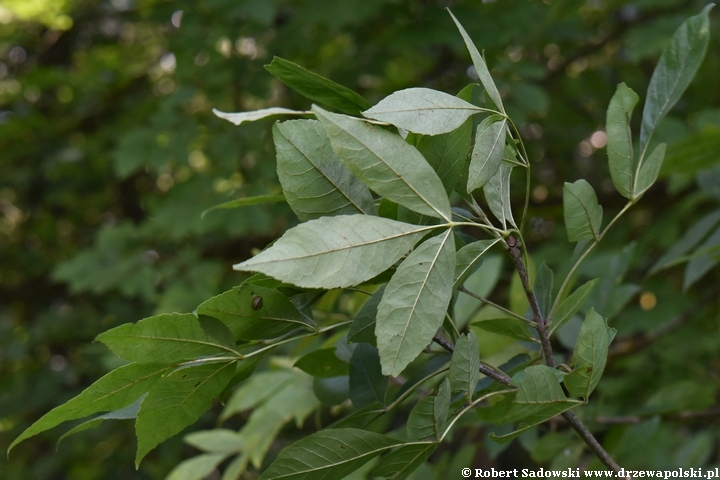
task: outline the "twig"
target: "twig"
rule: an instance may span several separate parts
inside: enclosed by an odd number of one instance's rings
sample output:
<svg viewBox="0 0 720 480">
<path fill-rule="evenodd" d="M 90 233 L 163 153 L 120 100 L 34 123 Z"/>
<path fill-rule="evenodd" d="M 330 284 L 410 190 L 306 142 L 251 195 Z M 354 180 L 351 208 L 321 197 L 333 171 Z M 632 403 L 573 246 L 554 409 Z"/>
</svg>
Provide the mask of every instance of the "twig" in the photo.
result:
<svg viewBox="0 0 720 480">
<path fill-rule="evenodd" d="M 458 287 L 458 291 L 462 292 L 471 297 L 495 308 L 515 318 L 528 322 L 528 319 L 492 301 L 473 292 L 469 290 L 463 286 Z"/>
</svg>

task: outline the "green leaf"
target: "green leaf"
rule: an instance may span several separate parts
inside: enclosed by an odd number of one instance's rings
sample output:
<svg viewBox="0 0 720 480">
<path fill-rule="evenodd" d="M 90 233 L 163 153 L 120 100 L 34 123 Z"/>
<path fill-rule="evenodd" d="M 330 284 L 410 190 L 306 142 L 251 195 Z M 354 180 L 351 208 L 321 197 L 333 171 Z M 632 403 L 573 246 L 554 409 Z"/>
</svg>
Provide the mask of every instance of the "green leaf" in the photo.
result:
<svg viewBox="0 0 720 480">
<path fill-rule="evenodd" d="M 266 454 L 285 424 L 294 419 L 297 427 L 300 428 L 305 419 L 320 405 L 313 391 L 314 381 L 326 381 L 344 377 L 336 377 L 332 379 L 315 379 L 297 370 L 278 370 L 263 372 L 255 375 L 242 385 L 236 389 L 221 416 L 221 420 L 225 420 L 233 414 L 254 408 L 248 420 L 240 431 L 240 438 L 246 445 L 242 453 L 259 469 Z"/>
<path fill-rule="evenodd" d="M 564 300 L 560 304 L 556 310 L 548 320 L 550 333 L 555 331 L 572 318 L 572 317 L 583 305 L 597 284 L 601 280 L 598 278 L 589 281 L 582 285 Z"/>
<path fill-rule="evenodd" d="M 211 298 L 200 305 L 197 309 L 198 315 L 206 315 L 220 320 L 230 331 L 235 340 L 241 341 L 276 338 L 299 328 L 312 331 L 313 326 L 310 320 L 298 310 L 296 306 L 284 295 L 276 289 L 263 287 L 257 284 L 244 284 L 231 290 Z M 260 297 L 262 301 L 258 309 L 254 308 L 259 304 L 255 297 Z"/>
<path fill-rule="evenodd" d="M 431 227 L 420 227 L 374 216 L 360 215 L 344 215 L 333 217 L 324 217 L 301 224 L 289 230 L 269 248 L 252 258 L 233 267 L 237 270 L 261 272 L 283 281 L 303 287 L 316 288 L 340 288 L 359 284 L 374 277 L 390 267 L 406 253 Z"/>
<path fill-rule="evenodd" d="M 471 116 L 484 110 L 457 97 L 443 92 L 426 88 L 410 88 L 397 91 L 386 97 L 373 107 L 363 113 L 364 117 L 386 122 L 411 132 L 426 135 L 437 135 L 450 132 L 458 128 Z"/>
<path fill-rule="evenodd" d="M 573 183 L 564 183 L 563 195 L 564 217 L 569 241 L 573 242 L 587 238 L 599 238 L 602 219 L 602 207 L 599 206 L 596 195 L 591 185 L 582 178 Z"/>
<path fill-rule="evenodd" d="M 440 439 L 446 427 L 451 398 L 451 390 L 449 378 L 445 378 L 441 383 L 434 401 L 434 410 L 433 412 L 435 424 L 435 429 Z"/>
<path fill-rule="evenodd" d="M 174 364 L 199 358 L 220 355 L 238 355 L 232 335 L 226 326 L 215 318 L 204 317 L 199 319 L 191 314 L 164 314 L 145 319 L 133 324 L 125 324 L 100 334 L 96 339 L 104 343 L 113 353 L 126 360 L 139 363 L 151 363 Z"/>
<path fill-rule="evenodd" d="M 494 245 L 500 241 L 499 239 L 496 240 L 483 240 L 470 243 L 466 245 L 456 252 L 456 258 L 455 279 L 453 287 L 455 289 L 463 285 L 465 281 L 481 264 L 483 259 L 483 255 Z"/>
<path fill-rule="evenodd" d="M 440 178 L 448 195 L 454 190 L 467 167 L 467 159 L 471 144 L 473 127 L 472 120 L 467 120 L 457 129 L 449 133 L 438 135 L 417 135 L 410 133 L 406 139 L 409 143 L 413 144 L 436 172 Z"/>
<path fill-rule="evenodd" d="M 608 336 L 608 327 L 605 319 L 593 310 L 589 310 L 579 332 L 574 351 L 572 361 L 573 371 L 565 377 L 564 383 L 571 395 L 584 398 L 587 402 L 590 395 L 597 385 L 603 373 L 605 367 L 610 340 Z"/>
<path fill-rule="evenodd" d="M 329 378 L 348 375 L 350 371 L 350 366 L 345 362 L 337 358 L 335 354 L 335 348 L 327 348 L 325 349 L 319 349 L 305 355 L 295 362 L 294 367 L 298 368 L 303 371 L 315 377 L 322 378 Z"/>
<path fill-rule="evenodd" d="M 419 213 L 440 218 L 449 221 L 451 211 L 449 201 L 439 177 L 416 148 L 406 142 L 397 135 L 361 120 L 328 112 L 314 105 L 313 111 L 324 126 L 336 153 L 356 176 L 379 195 Z"/>
<path fill-rule="evenodd" d="M 720 210 L 716 210 L 705 215 L 688 229 L 678 242 L 677 242 L 660 257 L 650 270 L 649 275 L 653 274 L 662 269 L 667 268 L 683 261 L 688 257 L 684 256 L 694 247 L 700 243 L 716 225 L 720 224 Z"/>
<path fill-rule="evenodd" d="M 638 95 L 623 83 L 619 83 L 608 107 L 606 119 L 607 151 L 611 176 L 614 184 L 619 193 L 630 200 L 633 196 L 634 176 L 634 166 L 632 136 L 630 128 L 631 115 L 639 99 Z"/>
<path fill-rule="evenodd" d="M 145 396 L 145 393 L 133 403 L 121 409 L 106 413 L 86 421 L 74 427 L 59 438 L 57 444 L 58 446 L 65 438 L 82 431 L 99 426 L 104 420 L 111 419 L 121 420 L 128 419 L 134 419 L 139 411 L 141 403 Z"/>
<path fill-rule="evenodd" d="M 471 399 L 478 379 L 480 362 L 479 353 L 479 346 L 476 334 L 472 330 L 466 335 L 460 335 L 456 343 L 454 353 L 453 351 L 448 377 L 452 391 L 465 391 Z"/>
<path fill-rule="evenodd" d="M 475 144 L 472 151 L 469 169 L 467 188 L 467 192 L 470 193 L 477 189 L 482 187 L 497 173 L 501 166 L 505 147 L 507 120 L 503 119 L 497 122 L 497 116 L 492 116 L 485 119 L 477 128 Z"/>
<path fill-rule="evenodd" d="M 397 376 L 410 362 L 414 360 L 431 341 L 434 335 L 442 324 L 452 293 L 453 278 L 455 267 L 455 251 L 452 230 L 448 229 L 443 233 L 428 240 L 415 249 L 398 268 L 388 284 L 378 308 L 376 334 L 383 374 Z"/>
<path fill-rule="evenodd" d="M 275 371 L 270 371 L 260 372 L 253 375 L 237 389 L 233 393 L 230 399 L 226 404 L 224 409 L 220 417 L 220 421 L 224 421 L 233 415 L 252 408 L 264 402 L 268 399 L 274 396 L 289 384 L 293 382 L 297 375 L 290 371 L 286 370 L 279 370 Z"/>
<path fill-rule="evenodd" d="M 538 269 L 535 279 L 534 288 L 539 307 L 544 319 L 547 318 L 552 304 L 553 278 L 553 271 L 543 262 Z"/>
<path fill-rule="evenodd" d="M 420 443 L 401 446 L 387 455 L 383 457 L 371 473 L 375 477 L 389 477 L 393 480 L 401 480 L 406 478 L 430 457 L 437 447 L 437 443 L 432 442 L 428 443 Z"/>
<path fill-rule="evenodd" d="M 636 183 L 635 192 L 633 198 L 637 199 L 645 193 L 654 183 L 656 181 L 665 156 L 666 147 L 666 143 L 660 143 L 653 151 L 650 156 L 645 159 L 640 169 Z"/>
<path fill-rule="evenodd" d="M 379 356 L 377 348 L 365 343 L 361 343 L 354 349 L 350 363 L 350 376 L 349 380 L 350 390 L 350 397 L 355 407 L 359 409 L 372 404 L 379 403 L 385 406 L 385 399 L 389 382 L 389 378 L 382 375 Z"/>
<path fill-rule="evenodd" d="M 442 432 L 438 432 L 436 428 L 435 417 L 435 397 L 424 397 L 414 406 L 409 415 L 406 427 L 408 436 L 412 439 L 439 438 Z"/>
<path fill-rule="evenodd" d="M 231 453 L 241 451 L 246 445 L 239 433 L 233 430 L 218 428 L 217 429 L 194 432 L 187 435 L 184 438 L 185 443 L 205 452 L 216 453 Z"/>
<path fill-rule="evenodd" d="M 262 195 L 237 199 L 222 203 L 209 208 L 205 210 L 201 213 L 201 218 L 204 218 L 209 213 L 215 210 L 222 209 L 231 209 L 269 203 L 286 202 L 286 199 L 284 195 L 280 194 L 281 195 Z"/>
<path fill-rule="evenodd" d="M 201 480 L 207 477 L 229 454 L 223 453 L 212 453 L 199 455 L 186 460 L 178 464 L 168 475 L 165 480 Z"/>
<path fill-rule="evenodd" d="M 364 342 L 376 346 L 375 329 L 378 306 L 381 300 L 385 290 L 385 286 L 382 287 L 372 294 L 372 295 L 363 305 L 357 314 L 350 327 L 347 338 L 349 343 L 357 343 Z"/>
<path fill-rule="evenodd" d="M 373 215 L 377 212 L 371 193 L 336 156 L 321 123 L 315 120 L 296 120 L 274 124 L 273 129 L 273 137 L 277 155 L 277 174 L 288 203 L 302 222 L 323 216 L 361 213 Z"/>
<path fill-rule="evenodd" d="M 504 435 L 491 434 L 490 437 L 499 442 L 504 443 L 516 437 L 524 431 L 582 403 L 576 400 L 568 399 L 565 395 L 559 383 L 563 373 L 543 365 L 537 365 L 528 367 L 514 376 L 512 380 L 513 384 L 518 386 L 518 390 L 509 409 L 493 420 L 501 424 L 519 422 L 515 431 Z"/>
<path fill-rule="evenodd" d="M 469 52 L 479 78 L 488 95 L 495 105 L 501 112 L 505 112 L 500 95 L 496 87 L 483 58 L 467 33 L 455 16 L 448 10 L 449 13 L 461 34 Z"/>
<path fill-rule="evenodd" d="M 234 374 L 236 362 L 232 361 L 224 363 L 212 363 L 178 369 L 164 377 L 153 386 L 143 401 L 136 421 L 135 428 L 138 440 L 138 448 L 135 462 L 137 467 L 145 456 L 160 443 L 178 433 L 193 423 L 212 406 L 212 400 L 221 393 Z"/>
<path fill-rule="evenodd" d="M 532 334 L 527 323 L 517 318 L 509 317 L 507 318 L 500 318 L 477 321 L 472 323 L 472 326 L 482 330 L 502 335 L 522 341 L 538 341 Z"/>
<path fill-rule="evenodd" d="M 715 4 L 708 4 L 702 12 L 686 20 L 676 31 L 668 44 L 665 48 L 651 78 L 646 97 L 646 102 L 644 107 L 640 138 L 640 150 L 644 152 L 658 124 L 673 107 L 682 95 L 694 77 L 706 53 L 709 41 L 709 12 Z"/>
<path fill-rule="evenodd" d="M 282 451 L 277 458 L 261 476 L 259 480 L 295 480 L 310 479 L 339 480 L 351 473 L 376 456 L 403 443 L 387 436 L 363 430 L 346 428 L 324 430 L 304 438 L 294 443 Z"/>
<path fill-rule="evenodd" d="M 409 416 L 407 423 L 407 432 L 409 437 L 413 439 L 422 439 L 431 437 L 440 440 L 445 429 L 450 402 L 450 381 L 446 378 L 440 385 L 437 396 L 422 398 L 413 408 Z"/>
<path fill-rule="evenodd" d="M 534 365 L 527 368 L 512 377 L 512 384 L 517 386 L 518 390 L 514 400 L 515 403 L 534 404 L 548 403 L 567 399 L 560 385 L 560 381 L 562 376 L 561 372 L 544 365 Z"/>
<path fill-rule="evenodd" d="M 354 91 L 310 71 L 299 65 L 279 57 L 275 56 L 270 64 L 265 66 L 266 70 L 291 88 L 307 98 L 351 115 L 359 115 L 363 109 L 367 109 L 370 105 L 365 99 Z"/>
<path fill-rule="evenodd" d="M 374 421 L 388 411 L 379 403 L 374 403 L 353 412 L 328 426 L 327 428 L 365 428 Z"/>
<path fill-rule="evenodd" d="M 685 291 L 701 278 L 718 263 L 720 239 L 720 227 L 708 236 L 702 244 L 698 246 L 691 259 L 686 265 L 683 278 L 683 289 Z"/>
<path fill-rule="evenodd" d="M 153 384 L 166 372 L 172 368 L 166 365 L 148 364 L 130 364 L 115 369 L 98 380 L 77 396 L 62 405 L 55 408 L 44 415 L 19 435 L 11 444 L 8 449 L 8 453 L 19 443 L 28 438 L 50 429 L 66 421 L 82 418 L 98 412 L 118 410 L 131 404 L 150 389 Z"/>
<path fill-rule="evenodd" d="M 510 179 L 513 167 L 502 161 L 500 167 L 484 186 L 483 191 L 490 210 L 493 214 L 503 225 L 503 229 L 507 228 L 506 222 L 508 222 L 517 228 L 513 216 L 510 201 Z"/>
<path fill-rule="evenodd" d="M 227 120 L 238 126 L 245 122 L 250 122 L 266 118 L 270 116 L 281 115 L 306 115 L 313 112 L 307 111 L 299 111 L 276 107 L 253 111 L 232 113 L 222 112 L 216 109 L 211 110 L 218 117 Z"/>
</svg>

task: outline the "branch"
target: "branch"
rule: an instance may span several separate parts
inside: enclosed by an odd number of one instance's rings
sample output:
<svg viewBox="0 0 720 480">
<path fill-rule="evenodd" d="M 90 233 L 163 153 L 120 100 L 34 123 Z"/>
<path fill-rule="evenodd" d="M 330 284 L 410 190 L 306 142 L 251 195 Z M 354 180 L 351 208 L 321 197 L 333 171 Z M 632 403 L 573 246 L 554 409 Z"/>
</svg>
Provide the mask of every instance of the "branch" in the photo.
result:
<svg viewBox="0 0 720 480">
<path fill-rule="evenodd" d="M 539 334 L 546 363 L 550 368 L 555 368 L 555 363 L 546 324 L 541 311 L 527 272 L 517 240 L 513 237 L 507 237 L 508 250 L 518 272 L 524 290 L 531 307 L 536 328 Z M 572 411 L 569 410 L 561 414 L 596 455 L 601 462 L 618 474 L 620 467 L 606 451 L 589 430 Z"/>
<path fill-rule="evenodd" d="M 562 415 L 585 442 L 593 451 L 601 461 L 604 464 L 618 474 L 621 468 L 614 460 L 604 449 L 587 428 L 571 410 L 567 410 Z"/>
<path fill-rule="evenodd" d="M 546 363 L 549 367 L 556 368 L 549 336 L 546 326 L 545 320 L 542 315 L 538 302 L 533 289 L 530 283 L 529 277 L 522 258 L 522 253 L 518 245 L 517 240 L 513 237 L 508 237 L 507 243 L 509 248 L 508 250 L 515 264 L 516 269 L 520 277 L 522 285 L 531 307 L 536 328 L 539 334 Z"/>
</svg>

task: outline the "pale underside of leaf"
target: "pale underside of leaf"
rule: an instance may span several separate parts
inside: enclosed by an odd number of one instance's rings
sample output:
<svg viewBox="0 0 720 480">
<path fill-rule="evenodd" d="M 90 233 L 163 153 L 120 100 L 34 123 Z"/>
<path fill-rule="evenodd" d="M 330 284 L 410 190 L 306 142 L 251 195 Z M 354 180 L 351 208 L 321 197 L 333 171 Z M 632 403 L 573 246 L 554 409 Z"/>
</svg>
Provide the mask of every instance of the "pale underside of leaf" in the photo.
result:
<svg viewBox="0 0 720 480">
<path fill-rule="evenodd" d="M 452 18 L 461 34 L 469 52 L 479 78 L 489 97 L 501 112 L 505 112 L 499 92 L 496 87 L 487 67 L 485 61 L 470 37 L 466 31 L 454 15 L 448 10 Z"/>
<path fill-rule="evenodd" d="M 300 220 L 305 221 L 327 215 L 352 214 L 362 213 L 371 215 L 377 213 L 374 201 L 370 192 L 335 155 L 322 125 L 317 120 L 296 120 L 274 124 L 273 136 L 277 154 L 277 173 L 284 192 L 289 204 Z"/>
<path fill-rule="evenodd" d="M 313 105 L 313 111 L 324 126 L 336 153 L 357 177 L 371 189 L 389 200 L 404 206 L 421 214 L 441 218 L 449 222 L 451 213 L 450 204 L 441 180 L 417 149 L 403 140 L 400 136 L 352 117 L 331 113 Z"/>
<path fill-rule="evenodd" d="M 234 266 L 236 270 L 261 272 L 285 282 L 308 288 L 337 288 L 355 285 L 374 277 L 393 265 L 425 234 L 434 227 L 421 227 L 379 217 L 363 215 L 343 215 L 332 217 L 325 217 L 307 222 L 291 229 L 268 249 L 248 260 Z"/>
<path fill-rule="evenodd" d="M 369 118 L 390 123 L 408 131 L 425 135 L 436 135 L 450 132 L 458 128 L 472 115 L 485 110 L 452 95 L 442 92 L 425 88 L 407 88 L 393 93 L 362 114 Z"/>
<path fill-rule="evenodd" d="M 486 126 L 484 122 L 478 126 L 475 145 L 471 157 L 469 169 L 467 189 L 468 193 L 482 187 L 496 174 L 502 163 L 505 144 L 507 120 L 504 119 Z"/>
<path fill-rule="evenodd" d="M 425 242 L 412 252 L 400 266 L 388 284 L 378 308 L 376 335 L 384 375 L 399 375 L 404 368 L 422 352 L 442 324 L 451 297 L 455 264 L 455 251 L 452 230 L 447 231 Z"/>
<path fill-rule="evenodd" d="M 220 118 L 227 120 L 238 126 L 244 122 L 250 122 L 262 119 L 270 116 L 279 115 L 304 115 L 313 113 L 308 111 L 299 111 L 278 107 L 274 107 L 255 111 L 231 113 L 222 112 L 216 109 L 213 109 L 213 113 Z"/>
<path fill-rule="evenodd" d="M 501 222 L 503 229 L 507 229 L 507 223 L 509 223 L 517 228 L 512 212 L 510 200 L 510 179 L 513 167 L 505 162 L 501 162 L 500 167 L 484 186 L 483 189 L 489 209 L 497 219 Z"/>
</svg>

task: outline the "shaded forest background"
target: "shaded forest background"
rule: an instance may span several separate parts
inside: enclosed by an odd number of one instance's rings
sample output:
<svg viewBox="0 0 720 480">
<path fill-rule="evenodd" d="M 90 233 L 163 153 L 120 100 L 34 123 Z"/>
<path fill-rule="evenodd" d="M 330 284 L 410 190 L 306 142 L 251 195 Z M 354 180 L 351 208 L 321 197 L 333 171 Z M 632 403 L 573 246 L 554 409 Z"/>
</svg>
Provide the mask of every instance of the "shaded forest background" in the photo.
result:
<svg viewBox="0 0 720 480">
<path fill-rule="evenodd" d="M 229 268 L 265 246 L 298 221 L 285 204 L 213 211 L 201 220 L 204 209 L 238 197 L 279 193 L 269 120 L 236 127 L 215 117 L 210 110 L 237 111 L 277 106 L 306 109 L 310 104 L 262 69 L 276 54 L 356 90 L 373 104 L 397 89 L 421 85 L 454 94 L 477 78 L 464 45 L 444 7 L 449 6 L 484 53 L 509 112 L 527 140 L 533 168 L 529 241 L 537 263 L 543 260 L 562 273 L 571 250 L 562 225 L 562 182 L 585 178 L 592 183 L 607 211 L 624 206 L 608 175 L 603 131 L 607 104 L 620 81 L 643 93 L 664 45 L 681 22 L 704 7 L 705 1 L 667 0 L 505 1 L 355 0 L 206 0 L 201 2 L 148 0 L 1 0 L 0 5 L 0 445 L 4 448 L 29 424 L 118 365 L 114 356 L 92 338 L 109 328 L 161 312 L 189 312 L 206 299 L 238 284 L 245 277 Z M 720 317 L 717 298 L 720 233 L 717 217 L 690 248 L 686 262 L 649 276 L 650 267 L 700 219 L 716 217 L 720 194 L 720 21 L 713 11 L 709 52 L 694 82 L 659 130 L 656 139 L 669 145 L 661 180 L 581 268 L 583 276 L 604 278 L 595 302 L 618 331 L 607 372 L 590 407 L 607 447 L 622 466 L 662 467 L 669 459 L 690 467 L 719 465 Z M 163 478 L 178 462 L 198 452 L 177 437 L 163 444 L 134 471 L 134 435 L 130 422 L 106 422 L 98 428 L 67 438 L 55 452 L 59 431 L 48 432 L 17 447 L 9 460 L 0 455 L 0 476 L 4 479 Z M 482 431 L 457 440 L 447 460 L 460 466 L 541 465 L 553 458 L 530 453 L 519 441 L 506 448 L 485 440 Z M 508 301 L 509 270 L 502 273 L 492 298 Z M 192 430 L 215 426 L 217 411 L 207 414 Z M 486 345 L 485 356 L 503 347 Z M 291 425 L 283 435 L 298 436 Z"/>
</svg>

